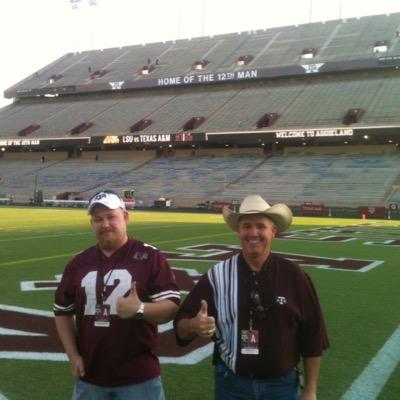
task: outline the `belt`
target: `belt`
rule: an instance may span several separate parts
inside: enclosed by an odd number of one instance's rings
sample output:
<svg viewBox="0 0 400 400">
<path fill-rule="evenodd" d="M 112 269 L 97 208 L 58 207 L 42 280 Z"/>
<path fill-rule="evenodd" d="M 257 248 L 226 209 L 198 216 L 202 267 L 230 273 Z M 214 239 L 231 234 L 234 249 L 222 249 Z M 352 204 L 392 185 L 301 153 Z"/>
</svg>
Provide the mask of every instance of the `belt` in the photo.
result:
<svg viewBox="0 0 400 400">
<path fill-rule="evenodd" d="M 246 373 L 244 374 L 240 373 L 235 373 L 231 370 L 220 360 L 216 365 L 216 372 L 221 375 L 228 375 L 228 374 L 242 378 L 261 380 L 270 380 L 279 379 L 279 378 L 291 373 L 292 372 L 296 372 L 297 374 L 297 369 L 295 368 L 291 368 L 290 370 L 283 374 L 278 376 L 267 376 L 262 374 L 250 373 Z"/>
<path fill-rule="evenodd" d="M 297 373 L 297 369 L 295 368 L 290 369 L 290 370 L 283 374 L 278 376 L 269 376 L 261 374 L 253 373 L 246 373 L 244 374 L 240 373 L 235 373 L 227 368 L 227 373 L 241 378 L 256 380 L 273 380 L 278 379 L 289 374 L 293 372 Z"/>
<path fill-rule="evenodd" d="M 281 376 L 268 376 L 261 374 L 252 373 L 240 374 L 235 374 L 231 371 L 233 375 L 243 378 L 261 380 L 270 380 L 279 378 Z"/>
</svg>

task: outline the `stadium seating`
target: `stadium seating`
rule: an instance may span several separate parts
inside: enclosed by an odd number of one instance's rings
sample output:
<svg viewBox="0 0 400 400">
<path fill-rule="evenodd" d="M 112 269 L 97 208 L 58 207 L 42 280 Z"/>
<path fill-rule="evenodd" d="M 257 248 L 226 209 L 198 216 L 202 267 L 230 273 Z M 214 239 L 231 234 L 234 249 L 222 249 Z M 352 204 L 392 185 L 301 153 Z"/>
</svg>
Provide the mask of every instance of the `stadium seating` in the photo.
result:
<svg viewBox="0 0 400 400">
<path fill-rule="evenodd" d="M 193 63 L 200 59 L 208 59 L 207 72 L 215 72 L 234 67 L 239 57 L 248 54 L 253 55 L 253 62 L 243 67 L 263 68 L 298 64 L 303 50 L 307 48 L 317 48 L 317 53 L 310 63 L 370 58 L 373 54 L 373 46 L 376 41 L 386 40 L 391 43 L 385 55 L 397 55 L 399 40 L 395 33 L 400 23 L 400 13 L 358 18 L 282 27 L 248 32 L 166 42 L 98 50 L 67 54 L 9 89 L 8 93 L 33 88 L 60 85 L 85 85 L 94 82 L 89 76 L 100 69 L 108 72 L 94 81 L 99 82 L 106 82 L 126 80 L 139 80 L 144 78 L 140 71 L 144 65 L 157 63 L 151 76 L 164 77 L 198 73 L 191 69 Z M 53 84 L 48 82 L 49 77 L 58 74 L 63 76 Z"/>
<path fill-rule="evenodd" d="M 72 99 L 46 100 L 39 102 L 35 100 L 23 100 L 12 106 L 0 110 L 0 137 L 17 137 L 20 130 L 35 123 L 41 126 L 29 137 L 40 137 L 69 136 L 72 128 L 81 123 L 89 121 L 94 125 L 84 132 L 93 136 L 129 133 L 129 128 L 143 118 L 149 118 L 154 122 L 143 131 L 147 133 L 176 133 L 182 131 L 183 124 L 195 116 L 203 116 L 206 122 L 192 132 L 225 132 L 247 130 L 255 130 L 258 119 L 267 112 L 276 112 L 279 116 L 272 129 L 328 127 L 344 126 L 343 117 L 349 108 L 360 107 L 365 109 L 365 114 L 356 126 L 365 126 L 386 123 L 394 123 L 399 120 L 397 112 L 400 106 L 400 98 L 397 94 L 400 86 L 400 80 L 395 72 L 380 73 L 372 72 L 346 74 L 342 76 L 316 77 L 294 81 L 290 79 L 282 79 L 277 81 L 249 82 L 243 88 L 233 84 L 206 87 L 195 90 L 189 88 L 169 89 L 153 92 L 147 90 L 137 91 L 129 95 L 109 96 L 102 95 L 76 96 Z"/>
<path fill-rule="evenodd" d="M 96 159 L 95 154 L 85 155 L 77 159 L 69 159 L 65 153 L 64 158 L 56 159 L 47 159 L 49 157 L 46 153 L 46 160 L 44 164 L 36 153 L 28 153 L 29 157 L 21 157 L 21 153 L 11 160 L 0 158 L 0 192 L 12 196 L 16 202 L 29 202 L 35 190 L 42 190 L 46 199 L 52 199 L 58 194 L 66 191 L 79 192 L 87 199 L 92 192 L 100 188 L 114 186 L 114 179 L 119 178 L 122 183 L 121 190 L 131 186 L 129 179 L 121 179 L 125 175 L 130 173 L 154 157 L 154 152 L 136 152 L 128 158 L 123 152 L 115 157 L 115 153 L 111 152 L 115 159 L 103 151 Z"/>
<path fill-rule="evenodd" d="M 395 190 L 392 195 L 389 199 L 389 203 L 395 203 L 400 204 L 400 188 L 399 188 Z"/>
<path fill-rule="evenodd" d="M 150 75 L 152 79 L 230 71 L 234 72 L 256 68 L 271 68 L 356 60 L 367 60 L 398 55 L 400 38 L 398 32 L 400 13 L 281 27 L 263 30 L 114 48 L 67 54 L 28 77 L 5 92 L 9 97 L 32 89 L 43 90 L 59 87 L 87 89 L 91 94 L 77 94 L 55 98 L 21 97 L 11 105 L 0 110 L 0 138 L 16 138 L 22 130 L 31 131 L 28 127 L 35 126 L 35 130 L 27 136 L 34 138 L 45 138 L 69 136 L 74 128 L 86 123 L 84 134 L 92 136 L 119 135 L 129 133 L 132 126 L 144 119 L 151 119 L 152 123 L 145 127 L 144 133 L 179 133 L 187 121 L 194 117 L 201 117 L 205 122 L 190 131 L 203 132 L 255 131 L 258 120 L 267 113 L 275 113 L 278 117 L 270 129 L 283 129 L 337 127 L 345 126 L 343 118 L 349 109 L 362 108 L 365 115 L 356 123 L 357 127 L 395 123 L 400 105 L 398 90 L 400 83 L 397 70 L 363 70 L 340 74 L 310 74 L 299 77 L 284 77 L 237 83 L 220 81 L 218 85 L 207 85 L 192 87 L 160 87 L 155 90 L 146 88 L 117 92 L 111 90 L 111 82 L 142 81 L 150 76 L 140 74 L 144 66 L 153 68 Z M 374 44 L 384 40 L 388 45 L 387 52 L 374 53 Z M 204 71 L 193 70 L 193 63 L 203 60 L 208 61 Z M 314 49 L 312 59 L 301 59 L 304 49 Z M 243 56 L 248 57 L 249 63 L 239 66 L 236 62 Z M 103 84 L 99 93 L 92 94 L 93 84 Z M 56 77 L 53 83 L 48 82 L 48 77 Z"/>
<path fill-rule="evenodd" d="M 113 179 L 112 185 L 120 190 L 128 182 L 138 189 L 135 194 L 145 205 L 152 205 L 154 200 L 160 197 L 172 198 L 177 206 L 195 206 L 198 202 L 203 202 L 222 190 L 228 183 L 236 180 L 260 162 L 260 156 L 240 155 L 220 156 L 216 155 L 204 156 L 189 156 L 158 158 L 151 161 L 138 171 L 133 171 L 119 179 Z"/>
<path fill-rule="evenodd" d="M 345 154 L 300 154 L 276 156 L 266 160 L 239 181 L 228 186 L 218 197 L 226 200 L 243 198 L 248 193 L 258 192 L 273 202 L 285 202 L 291 204 L 300 204 L 305 202 L 322 203 L 332 206 L 352 206 L 359 204 L 374 206 L 386 204 L 393 185 L 400 175 L 400 157 L 399 153 L 387 154 Z"/>
<path fill-rule="evenodd" d="M 250 154 L 243 150 L 241 155 L 223 151 L 201 155 L 175 152 L 165 157 L 155 157 L 154 152 L 136 152 L 129 158 L 118 156 L 118 152 L 101 152 L 96 162 L 92 153 L 87 153 L 78 159 L 47 160 L 44 164 L 38 159 L 8 160 L 0 159 L 1 176 L 0 185 L 0 192 L 13 194 L 16 200 L 25 201 L 30 197 L 35 189 L 43 190 L 46 198 L 51 198 L 61 192 L 68 191 L 81 192 L 85 198 L 103 187 L 110 187 L 121 192 L 127 187 L 136 188 L 135 196 L 144 205 L 151 206 L 158 197 L 172 198 L 176 206 L 194 206 L 198 203 L 213 200 L 239 200 L 249 193 L 258 192 L 273 203 L 280 202 L 299 204 L 305 202 L 324 203 L 328 206 L 352 206 L 359 204 L 370 206 L 385 205 L 399 200 L 399 190 L 393 191 L 400 179 L 400 154 L 395 152 L 368 154 L 357 154 L 346 152 L 332 154 L 313 152 L 285 154 L 266 157 L 260 152 Z"/>
</svg>

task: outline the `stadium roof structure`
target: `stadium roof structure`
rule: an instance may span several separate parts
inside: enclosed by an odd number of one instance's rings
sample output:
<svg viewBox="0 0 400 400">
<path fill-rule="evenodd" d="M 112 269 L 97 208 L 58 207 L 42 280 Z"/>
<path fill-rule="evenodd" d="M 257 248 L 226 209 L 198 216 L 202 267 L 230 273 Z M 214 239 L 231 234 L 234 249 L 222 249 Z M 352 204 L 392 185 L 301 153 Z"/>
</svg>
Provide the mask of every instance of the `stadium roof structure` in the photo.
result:
<svg viewBox="0 0 400 400">
<path fill-rule="evenodd" d="M 60 145 L 98 146 L 111 145 L 129 146 L 166 143 L 187 144 L 192 142 L 222 144 L 228 142 L 238 145 L 272 144 L 278 142 L 321 142 L 333 140 L 361 142 L 368 139 L 376 143 L 398 142 L 400 95 L 400 13 L 282 27 L 249 32 L 66 54 L 5 91 L 5 97 L 14 98 L 14 103 L 0 110 L 0 145 L 5 147 Z"/>
</svg>

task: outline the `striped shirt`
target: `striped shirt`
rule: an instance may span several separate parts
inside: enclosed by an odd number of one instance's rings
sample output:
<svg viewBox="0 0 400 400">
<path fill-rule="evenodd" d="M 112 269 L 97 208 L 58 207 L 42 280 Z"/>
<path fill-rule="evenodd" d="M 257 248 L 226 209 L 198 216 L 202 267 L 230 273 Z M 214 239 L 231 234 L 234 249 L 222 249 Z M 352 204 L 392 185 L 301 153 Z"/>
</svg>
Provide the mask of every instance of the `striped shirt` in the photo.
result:
<svg viewBox="0 0 400 400">
<path fill-rule="evenodd" d="M 261 272 L 254 274 L 240 254 L 217 264 L 204 275 L 183 303 L 175 320 L 175 326 L 180 319 L 195 317 L 200 307 L 200 302 L 203 298 L 208 304 L 208 313 L 216 319 L 217 330 L 213 338 L 215 344 L 215 353 L 214 362 L 220 358 L 231 371 L 240 375 L 253 377 L 270 378 L 282 376 L 298 364 L 300 357 L 318 357 L 329 346 L 329 342 L 321 309 L 314 287 L 308 275 L 297 264 L 271 252 Z M 255 318 L 253 328 L 259 332 L 259 354 L 241 354 L 241 332 L 250 329 L 250 311 L 251 307 L 250 292 L 254 290 L 255 280 L 259 281 L 257 285 L 262 305 L 268 310 L 263 318 Z M 189 343 L 178 339 L 178 343 L 184 345 Z"/>
</svg>

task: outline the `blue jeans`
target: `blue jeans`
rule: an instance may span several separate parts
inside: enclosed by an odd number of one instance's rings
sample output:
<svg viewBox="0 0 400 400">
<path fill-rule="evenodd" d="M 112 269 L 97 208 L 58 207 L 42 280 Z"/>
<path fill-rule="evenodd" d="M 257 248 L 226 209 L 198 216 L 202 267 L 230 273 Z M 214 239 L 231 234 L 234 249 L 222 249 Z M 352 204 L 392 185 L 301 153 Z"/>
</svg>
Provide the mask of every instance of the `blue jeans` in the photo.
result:
<svg viewBox="0 0 400 400">
<path fill-rule="evenodd" d="M 288 373 L 278 378 L 264 379 L 257 379 L 236 375 L 232 372 L 224 365 L 218 364 L 215 369 L 215 400 L 298 400 L 298 375 L 295 369 L 290 370 Z"/>
<path fill-rule="evenodd" d="M 137 384 L 124 386 L 110 387 L 103 387 L 87 383 L 81 380 L 76 381 L 72 400 L 165 400 L 164 393 L 160 377 L 159 377 Z"/>
</svg>

